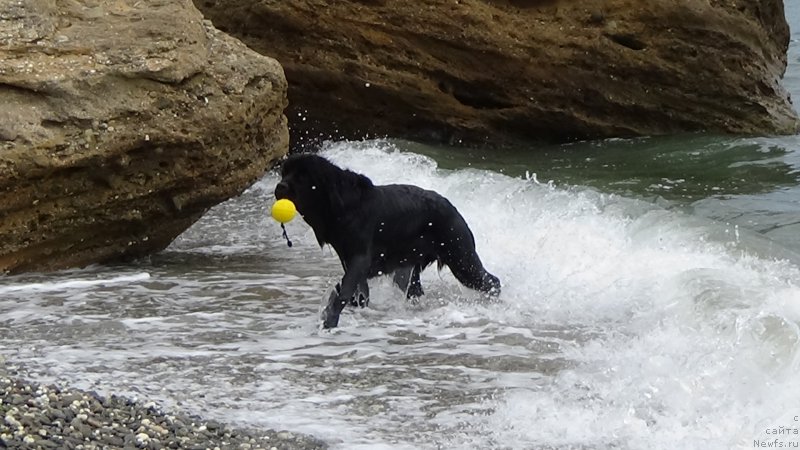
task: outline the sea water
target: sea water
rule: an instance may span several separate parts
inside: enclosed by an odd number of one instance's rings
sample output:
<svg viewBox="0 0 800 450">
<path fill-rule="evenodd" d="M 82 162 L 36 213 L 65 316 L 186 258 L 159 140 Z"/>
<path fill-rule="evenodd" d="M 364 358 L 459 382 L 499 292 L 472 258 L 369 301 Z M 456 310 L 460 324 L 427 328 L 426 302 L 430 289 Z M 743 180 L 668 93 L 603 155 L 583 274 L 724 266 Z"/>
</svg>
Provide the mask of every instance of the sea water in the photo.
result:
<svg viewBox="0 0 800 450">
<path fill-rule="evenodd" d="M 445 194 L 467 219 L 486 267 L 503 281 L 503 293 L 491 303 L 458 284 L 448 270 L 428 269 L 421 277 L 427 296 L 410 303 L 387 279 L 374 280 L 369 309 L 346 308 L 338 330 L 321 332 L 319 316 L 327 291 L 342 274 L 335 252 L 319 248 L 309 227 L 297 219 L 286 226 L 295 247 L 286 247 L 277 224 L 267 217 L 277 174 L 268 175 L 241 196 L 215 208 L 164 252 L 135 265 L 8 278 L 1 289 L 2 355 L 45 379 L 59 379 L 88 388 L 139 395 L 237 424 L 303 431 L 343 448 L 732 448 L 774 438 L 766 430 L 800 428 L 800 386 L 796 382 L 800 333 L 800 269 L 796 260 L 761 254 L 763 235 L 642 200 L 582 187 L 560 186 L 529 176 L 514 177 L 479 169 L 444 170 L 430 157 L 404 151 L 393 142 L 330 143 L 322 154 L 344 167 L 367 174 L 377 183 L 409 182 Z"/>
<path fill-rule="evenodd" d="M 238 425 L 311 433 L 342 449 L 493 448 L 704 449 L 800 447 L 800 385 L 797 381 L 800 339 L 800 262 L 797 236 L 800 162 L 798 137 L 742 139 L 694 136 L 607 141 L 501 154 L 426 147 L 401 141 L 331 142 L 321 152 L 337 164 L 368 175 L 377 183 L 412 183 L 448 196 L 472 227 L 484 265 L 503 281 L 503 293 L 492 303 L 458 284 L 448 270 L 428 269 L 421 279 L 427 295 L 411 303 L 386 279 L 372 280 L 370 308 L 345 308 L 338 330 L 321 331 L 319 316 L 328 292 L 343 274 L 334 251 L 317 247 L 313 232 L 298 218 L 286 225 L 294 246 L 289 249 L 268 213 L 278 176 L 271 172 L 242 195 L 216 207 L 163 252 L 133 264 L 4 277 L 0 282 L 0 356 L 43 382 L 57 380 L 104 393 L 124 393 Z M 798 99 L 798 37 L 795 30 L 786 84 Z M 793 26 L 800 18 L 797 6 L 787 5 Z"/>
</svg>

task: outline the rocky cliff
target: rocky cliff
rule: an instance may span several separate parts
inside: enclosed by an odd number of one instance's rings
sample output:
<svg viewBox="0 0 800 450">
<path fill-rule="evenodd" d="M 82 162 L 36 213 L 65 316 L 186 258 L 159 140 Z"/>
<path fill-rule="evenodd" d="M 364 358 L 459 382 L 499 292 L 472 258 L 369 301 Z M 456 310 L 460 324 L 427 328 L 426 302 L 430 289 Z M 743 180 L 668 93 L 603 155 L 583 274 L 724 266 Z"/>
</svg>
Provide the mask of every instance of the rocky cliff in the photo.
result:
<svg viewBox="0 0 800 450">
<path fill-rule="evenodd" d="M 125 1 L 20 0 L 6 3 L 0 11 L 0 242 L 0 271 L 45 270 L 140 256 L 163 248 L 213 205 L 241 192 L 289 148 L 285 110 L 287 83 L 279 63 L 247 49 L 243 44 L 215 29 L 188 0 L 168 1 L 151 0 Z"/>
<path fill-rule="evenodd" d="M 264 0 L 195 0 L 198 7 L 220 28 L 237 36 L 254 49 L 281 61 L 290 84 L 288 116 L 294 145 L 327 136 L 352 138 L 367 135 L 386 135 L 438 141 L 477 143 L 533 138 L 553 141 L 696 131 L 767 134 L 796 132 L 799 122 L 780 80 L 785 68 L 789 33 L 781 0 L 609 0 L 585 2 L 561 0 L 433 0 L 422 2 L 388 2 L 384 0 L 302 1 Z"/>
</svg>

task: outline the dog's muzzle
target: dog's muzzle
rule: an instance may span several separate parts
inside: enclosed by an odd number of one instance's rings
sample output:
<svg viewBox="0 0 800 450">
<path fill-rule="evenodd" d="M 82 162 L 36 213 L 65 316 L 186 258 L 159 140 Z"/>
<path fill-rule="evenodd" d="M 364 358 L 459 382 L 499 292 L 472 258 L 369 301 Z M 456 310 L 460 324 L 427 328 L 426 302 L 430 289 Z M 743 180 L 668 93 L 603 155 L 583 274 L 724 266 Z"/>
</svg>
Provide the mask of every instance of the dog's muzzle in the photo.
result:
<svg viewBox="0 0 800 450">
<path fill-rule="evenodd" d="M 291 192 L 288 184 L 284 182 L 280 182 L 276 185 L 274 193 L 277 200 L 284 199 L 288 199 Z"/>
</svg>

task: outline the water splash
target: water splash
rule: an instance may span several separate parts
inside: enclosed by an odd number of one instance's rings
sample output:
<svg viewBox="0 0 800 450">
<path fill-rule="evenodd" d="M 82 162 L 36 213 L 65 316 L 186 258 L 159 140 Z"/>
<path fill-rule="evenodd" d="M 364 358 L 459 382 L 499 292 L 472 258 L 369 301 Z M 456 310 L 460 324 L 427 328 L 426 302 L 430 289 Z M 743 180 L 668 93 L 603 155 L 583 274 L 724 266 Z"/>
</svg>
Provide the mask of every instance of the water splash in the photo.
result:
<svg viewBox="0 0 800 450">
<path fill-rule="evenodd" d="M 488 269 L 502 278 L 504 289 L 498 303 L 483 303 L 478 295 L 460 286 L 448 271 L 427 270 L 421 279 L 428 295 L 410 304 L 387 279 L 374 280 L 370 309 L 346 309 L 337 331 L 319 331 L 319 314 L 326 293 L 341 275 L 340 265 L 330 249 L 319 250 L 311 230 L 299 219 L 286 224 L 296 245 L 288 250 L 267 211 L 277 176 L 270 174 L 241 196 L 215 208 L 164 252 L 138 265 L 53 274 L 38 280 L 6 277 L 7 287 L 42 282 L 48 289 L 7 291 L 0 298 L 0 354 L 44 379 L 65 379 L 81 387 L 142 395 L 222 420 L 313 433 L 340 448 L 734 448 L 764 437 L 765 426 L 790 426 L 800 400 L 793 374 L 797 373 L 800 306 L 798 263 L 781 258 L 757 236 L 640 201 L 583 188 L 540 183 L 533 177 L 513 177 L 476 169 L 442 170 L 431 158 L 402 151 L 390 142 L 332 143 L 322 153 L 340 165 L 369 175 L 376 183 L 408 182 L 443 193 L 460 210 L 475 233 L 477 248 Z M 75 280 L 125 280 L 125 282 L 75 285 Z"/>
</svg>

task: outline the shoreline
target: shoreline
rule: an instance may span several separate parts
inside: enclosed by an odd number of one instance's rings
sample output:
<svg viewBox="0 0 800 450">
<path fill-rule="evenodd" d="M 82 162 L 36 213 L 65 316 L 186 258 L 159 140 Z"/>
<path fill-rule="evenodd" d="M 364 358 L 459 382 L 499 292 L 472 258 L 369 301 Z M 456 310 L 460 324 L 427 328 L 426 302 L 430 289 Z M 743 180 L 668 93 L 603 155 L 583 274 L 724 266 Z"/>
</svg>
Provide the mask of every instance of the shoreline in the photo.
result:
<svg viewBox="0 0 800 450">
<path fill-rule="evenodd" d="M 299 450 L 326 449 L 328 445 L 314 437 L 293 432 L 268 429 L 241 428 L 214 420 L 208 420 L 184 412 L 161 409 L 154 401 L 138 400 L 115 394 L 105 397 L 94 392 L 56 384 L 45 384 L 28 380 L 24 374 L 11 374 L 0 366 L 0 448 L 19 449 L 74 449 L 97 450 L 121 448 L 128 449 L 184 449 Z"/>
</svg>

